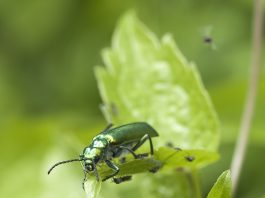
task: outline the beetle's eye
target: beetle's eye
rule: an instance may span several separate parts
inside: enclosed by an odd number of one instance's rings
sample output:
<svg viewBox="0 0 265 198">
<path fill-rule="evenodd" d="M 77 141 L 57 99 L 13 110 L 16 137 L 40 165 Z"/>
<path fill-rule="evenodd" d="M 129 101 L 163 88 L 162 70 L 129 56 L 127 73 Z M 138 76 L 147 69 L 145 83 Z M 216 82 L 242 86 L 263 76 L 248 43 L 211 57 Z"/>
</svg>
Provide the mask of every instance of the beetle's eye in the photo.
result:
<svg viewBox="0 0 265 198">
<path fill-rule="evenodd" d="M 93 166 L 91 164 L 87 164 L 86 167 L 87 170 L 89 171 L 93 171 Z"/>
</svg>

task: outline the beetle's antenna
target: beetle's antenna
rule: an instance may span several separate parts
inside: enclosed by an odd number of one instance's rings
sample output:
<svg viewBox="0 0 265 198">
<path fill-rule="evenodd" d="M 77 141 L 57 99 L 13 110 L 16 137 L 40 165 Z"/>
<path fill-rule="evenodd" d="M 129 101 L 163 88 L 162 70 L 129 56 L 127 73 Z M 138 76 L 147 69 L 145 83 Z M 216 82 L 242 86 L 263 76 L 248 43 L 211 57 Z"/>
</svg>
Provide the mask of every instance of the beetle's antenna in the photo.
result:
<svg viewBox="0 0 265 198">
<path fill-rule="evenodd" d="M 67 163 L 78 161 L 82 161 L 85 159 L 80 158 L 82 159 L 74 159 L 62 161 L 55 164 L 49 169 L 48 173 L 49 175 L 51 171 L 57 166 L 62 164 Z"/>
</svg>

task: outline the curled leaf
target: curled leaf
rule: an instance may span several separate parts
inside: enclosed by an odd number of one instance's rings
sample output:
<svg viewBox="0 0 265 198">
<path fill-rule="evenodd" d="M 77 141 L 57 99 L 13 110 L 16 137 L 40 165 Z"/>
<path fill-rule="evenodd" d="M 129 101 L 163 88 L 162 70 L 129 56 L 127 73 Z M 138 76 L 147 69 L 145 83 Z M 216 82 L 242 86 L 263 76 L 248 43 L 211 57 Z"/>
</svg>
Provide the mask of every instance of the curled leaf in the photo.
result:
<svg viewBox="0 0 265 198">
<path fill-rule="evenodd" d="M 155 158 L 162 162 L 166 167 L 171 168 L 187 167 L 192 168 L 201 168 L 214 162 L 218 160 L 220 156 L 217 154 L 219 153 L 202 150 L 182 150 L 164 147 L 160 147 L 155 153 Z"/>
<path fill-rule="evenodd" d="M 85 191 L 86 195 L 86 198 L 96 198 L 98 195 L 101 188 L 101 184 L 100 180 L 99 183 L 96 179 L 92 178 L 93 179 L 88 179 L 84 184 Z"/>
</svg>

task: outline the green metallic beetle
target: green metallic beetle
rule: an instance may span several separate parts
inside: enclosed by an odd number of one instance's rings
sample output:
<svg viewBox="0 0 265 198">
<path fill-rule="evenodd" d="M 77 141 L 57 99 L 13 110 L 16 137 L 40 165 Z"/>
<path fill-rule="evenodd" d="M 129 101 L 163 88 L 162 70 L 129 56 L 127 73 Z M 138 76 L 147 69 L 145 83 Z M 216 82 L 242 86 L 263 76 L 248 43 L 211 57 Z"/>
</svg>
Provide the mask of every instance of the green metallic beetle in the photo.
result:
<svg viewBox="0 0 265 198">
<path fill-rule="evenodd" d="M 134 151 L 138 149 L 146 140 L 149 140 L 150 148 L 150 154 L 153 155 L 153 146 L 151 138 L 158 136 L 158 133 L 148 124 L 144 122 L 137 122 L 120 126 L 116 128 L 112 128 L 112 124 L 108 125 L 102 132 L 93 138 L 92 142 L 89 146 L 85 147 L 82 154 L 81 153 L 79 159 L 75 159 L 58 162 L 49 169 L 48 174 L 57 166 L 61 164 L 77 161 L 81 161 L 82 163 L 85 175 L 83 182 L 83 187 L 87 177 L 87 173 L 93 171 L 96 177 L 97 181 L 99 181 L 99 177 L 96 165 L 101 162 L 105 162 L 114 172 L 102 180 L 103 181 L 113 177 L 119 173 L 119 167 L 113 163 L 111 159 L 114 158 L 120 157 L 122 153 L 128 152 L 132 154 L 135 159 L 140 158 L 145 155 L 143 154 L 136 155 Z"/>
</svg>

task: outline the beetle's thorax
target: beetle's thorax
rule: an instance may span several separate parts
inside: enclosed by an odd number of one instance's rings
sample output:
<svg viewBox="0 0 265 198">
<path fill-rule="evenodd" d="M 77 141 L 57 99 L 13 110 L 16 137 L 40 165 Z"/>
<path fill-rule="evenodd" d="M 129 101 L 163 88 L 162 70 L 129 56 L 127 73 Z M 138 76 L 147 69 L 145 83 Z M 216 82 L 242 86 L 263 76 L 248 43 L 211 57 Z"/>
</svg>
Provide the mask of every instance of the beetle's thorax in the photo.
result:
<svg viewBox="0 0 265 198">
<path fill-rule="evenodd" d="M 84 149 L 83 153 L 83 157 L 90 160 L 87 161 L 89 161 L 93 160 L 96 163 L 101 159 L 105 151 L 105 150 L 108 146 L 108 141 L 104 138 L 96 136 L 93 140 L 91 144 L 87 147 Z"/>
<path fill-rule="evenodd" d="M 97 136 L 93 138 L 93 142 L 98 141 L 99 141 L 105 144 L 105 148 L 107 145 L 108 144 L 109 144 L 113 142 L 114 140 L 112 136 L 110 135 L 103 134 L 105 135 L 102 134 L 101 134 L 97 135 Z"/>
<path fill-rule="evenodd" d="M 103 150 L 98 148 L 94 148 L 90 146 L 85 149 L 83 154 L 84 158 L 89 159 L 95 159 L 96 157 L 101 155 L 102 151 Z"/>
</svg>

